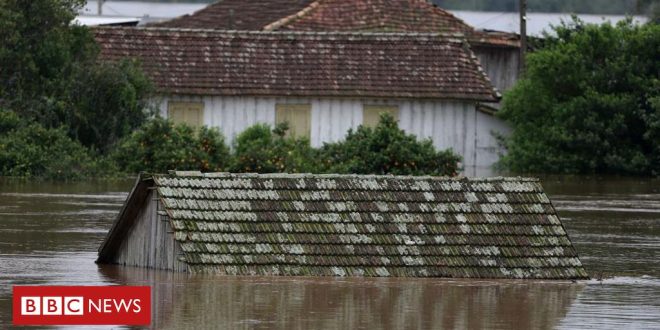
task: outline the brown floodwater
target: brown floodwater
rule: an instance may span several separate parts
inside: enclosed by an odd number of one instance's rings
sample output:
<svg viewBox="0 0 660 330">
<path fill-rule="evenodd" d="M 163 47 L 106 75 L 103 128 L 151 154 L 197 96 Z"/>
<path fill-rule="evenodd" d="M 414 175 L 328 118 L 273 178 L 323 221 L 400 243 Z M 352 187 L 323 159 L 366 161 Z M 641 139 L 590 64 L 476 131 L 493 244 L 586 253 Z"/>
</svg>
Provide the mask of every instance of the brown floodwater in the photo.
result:
<svg viewBox="0 0 660 330">
<path fill-rule="evenodd" d="M 151 285 L 153 298 L 153 328 L 226 329 L 437 329 L 448 328 L 483 329 L 573 329 L 577 328 L 620 329 L 660 329 L 660 179 L 606 179 L 574 177 L 545 178 L 543 182 L 593 280 L 575 283 L 546 281 L 480 281 L 437 279 L 267 277 L 236 277 L 177 274 L 136 268 L 95 265 L 96 251 L 131 187 L 132 181 L 57 184 L 0 180 L 0 328 L 11 325 L 11 286 L 20 284 L 45 285 Z"/>
</svg>

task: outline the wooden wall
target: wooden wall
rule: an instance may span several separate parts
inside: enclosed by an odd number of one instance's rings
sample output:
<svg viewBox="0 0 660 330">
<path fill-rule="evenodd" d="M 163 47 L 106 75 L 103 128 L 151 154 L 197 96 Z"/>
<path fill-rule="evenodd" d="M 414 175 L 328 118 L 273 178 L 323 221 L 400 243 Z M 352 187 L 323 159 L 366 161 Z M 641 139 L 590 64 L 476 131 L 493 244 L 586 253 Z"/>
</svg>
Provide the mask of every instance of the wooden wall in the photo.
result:
<svg viewBox="0 0 660 330">
<path fill-rule="evenodd" d="M 463 164 L 466 169 L 476 169 L 490 170 L 491 165 L 496 161 L 501 150 L 491 132 L 495 131 L 504 134 L 508 133 L 508 128 L 499 118 L 476 111 L 476 103 L 456 100 L 406 99 L 291 98 L 231 97 L 206 96 L 179 96 L 163 97 L 160 103 L 161 115 L 167 118 L 167 104 L 170 100 L 178 102 L 204 102 L 204 124 L 210 126 L 219 128 L 230 143 L 234 140 L 237 135 L 248 127 L 257 123 L 275 124 L 276 104 L 311 104 L 311 131 L 310 140 L 313 147 L 321 146 L 326 142 L 335 142 L 343 139 L 350 128 L 354 129 L 363 123 L 363 110 L 365 106 L 378 105 L 393 105 L 399 108 L 398 114 L 400 127 L 406 131 L 423 138 L 431 138 L 436 148 L 445 149 L 451 148 L 465 159 Z M 471 170 L 465 174 L 477 173 Z"/>
<path fill-rule="evenodd" d="M 117 254 L 115 262 L 121 265 L 152 268 L 170 270 L 181 272 L 186 272 L 187 268 L 186 264 L 178 260 L 182 255 L 182 251 L 179 243 L 175 241 L 168 216 L 159 215 L 158 211 L 164 209 L 157 199 L 157 191 L 151 190 L 139 213 L 133 228 L 130 229 Z"/>
<path fill-rule="evenodd" d="M 472 48 L 480 62 L 483 69 L 495 87 L 502 93 L 512 87 L 518 79 L 519 61 L 519 49 L 511 47 L 487 47 L 477 46 Z"/>
</svg>

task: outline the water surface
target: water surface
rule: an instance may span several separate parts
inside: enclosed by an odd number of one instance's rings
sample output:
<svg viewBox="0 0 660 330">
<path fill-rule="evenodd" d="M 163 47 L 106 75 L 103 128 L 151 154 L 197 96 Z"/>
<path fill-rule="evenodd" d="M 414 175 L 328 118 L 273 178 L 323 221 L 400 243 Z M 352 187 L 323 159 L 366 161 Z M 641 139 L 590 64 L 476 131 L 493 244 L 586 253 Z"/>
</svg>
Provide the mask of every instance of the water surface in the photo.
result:
<svg viewBox="0 0 660 330">
<path fill-rule="evenodd" d="M 634 329 L 660 329 L 660 181 L 645 179 L 545 178 L 543 182 L 593 280 L 575 283 L 544 281 L 480 281 L 433 279 L 271 277 L 232 277 L 191 275 L 115 266 L 98 266 L 94 263 L 97 249 L 132 186 L 132 181 L 54 184 L 0 180 L 0 324 L 9 325 L 11 321 L 11 286 L 19 284 L 78 285 L 103 285 L 110 284 L 151 285 L 153 292 L 153 326 L 158 328 L 305 329 L 436 329 L 440 328 L 543 329 L 563 328 Z"/>
</svg>

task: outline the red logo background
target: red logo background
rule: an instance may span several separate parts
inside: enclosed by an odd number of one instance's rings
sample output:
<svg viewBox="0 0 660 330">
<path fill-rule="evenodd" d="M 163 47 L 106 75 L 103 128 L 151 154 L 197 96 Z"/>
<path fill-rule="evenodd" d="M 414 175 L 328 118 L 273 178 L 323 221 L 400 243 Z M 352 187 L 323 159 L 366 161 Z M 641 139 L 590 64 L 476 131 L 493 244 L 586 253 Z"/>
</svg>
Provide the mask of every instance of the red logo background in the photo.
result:
<svg viewBox="0 0 660 330">
<path fill-rule="evenodd" d="M 13 325 L 151 325 L 151 288 L 147 286 L 13 286 Z M 21 297 L 83 297 L 82 309 L 83 315 L 21 315 Z M 110 302 L 115 307 L 114 303 L 124 298 L 125 304 L 130 300 L 140 299 L 139 306 L 139 312 L 135 312 L 136 308 L 131 308 L 127 311 L 123 307 L 118 311 L 114 307 L 109 313 L 103 312 L 99 313 L 95 309 L 89 310 L 89 299 L 96 303 L 101 299 L 116 299 Z"/>
</svg>

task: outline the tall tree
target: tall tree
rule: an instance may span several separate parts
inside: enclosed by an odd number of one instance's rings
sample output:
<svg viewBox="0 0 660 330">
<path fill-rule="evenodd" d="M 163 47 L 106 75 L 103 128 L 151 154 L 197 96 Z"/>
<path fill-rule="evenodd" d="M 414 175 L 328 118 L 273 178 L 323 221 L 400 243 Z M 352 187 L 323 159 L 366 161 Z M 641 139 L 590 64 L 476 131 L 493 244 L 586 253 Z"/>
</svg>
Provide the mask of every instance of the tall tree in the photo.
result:
<svg viewBox="0 0 660 330">
<path fill-rule="evenodd" d="M 507 143 L 509 153 L 502 159 L 502 164 L 513 171 L 524 172 L 660 174 L 660 87 L 658 53 L 660 46 L 660 25 L 650 23 L 642 26 L 635 25 L 629 20 L 614 26 L 609 24 L 593 25 L 578 21 L 555 28 L 556 38 L 547 40 L 545 48 L 529 55 L 526 76 L 504 96 L 501 116 L 512 124 L 514 131 Z"/>
<path fill-rule="evenodd" d="M 62 80 L 69 74 L 75 62 L 86 61 L 94 56 L 93 42 L 83 27 L 71 26 L 71 21 L 75 18 L 77 10 L 84 4 L 85 0 L 45 0 L 41 1 L 1 0 L 0 5 L 0 69 L 0 105 L 8 106 L 22 112 L 30 111 L 32 104 L 56 95 L 62 87 Z"/>
<path fill-rule="evenodd" d="M 56 128 L 63 126 L 72 138 L 77 139 L 85 145 L 106 152 L 111 145 L 143 123 L 150 113 L 147 108 L 148 95 L 151 90 L 149 82 L 135 63 L 127 62 L 117 65 L 102 64 L 97 61 L 98 49 L 89 28 L 71 23 L 86 0 L 42 0 L 36 1 L 14 0 L 0 0 L 0 107 L 12 110 L 25 119 L 38 122 L 46 127 Z"/>
</svg>

